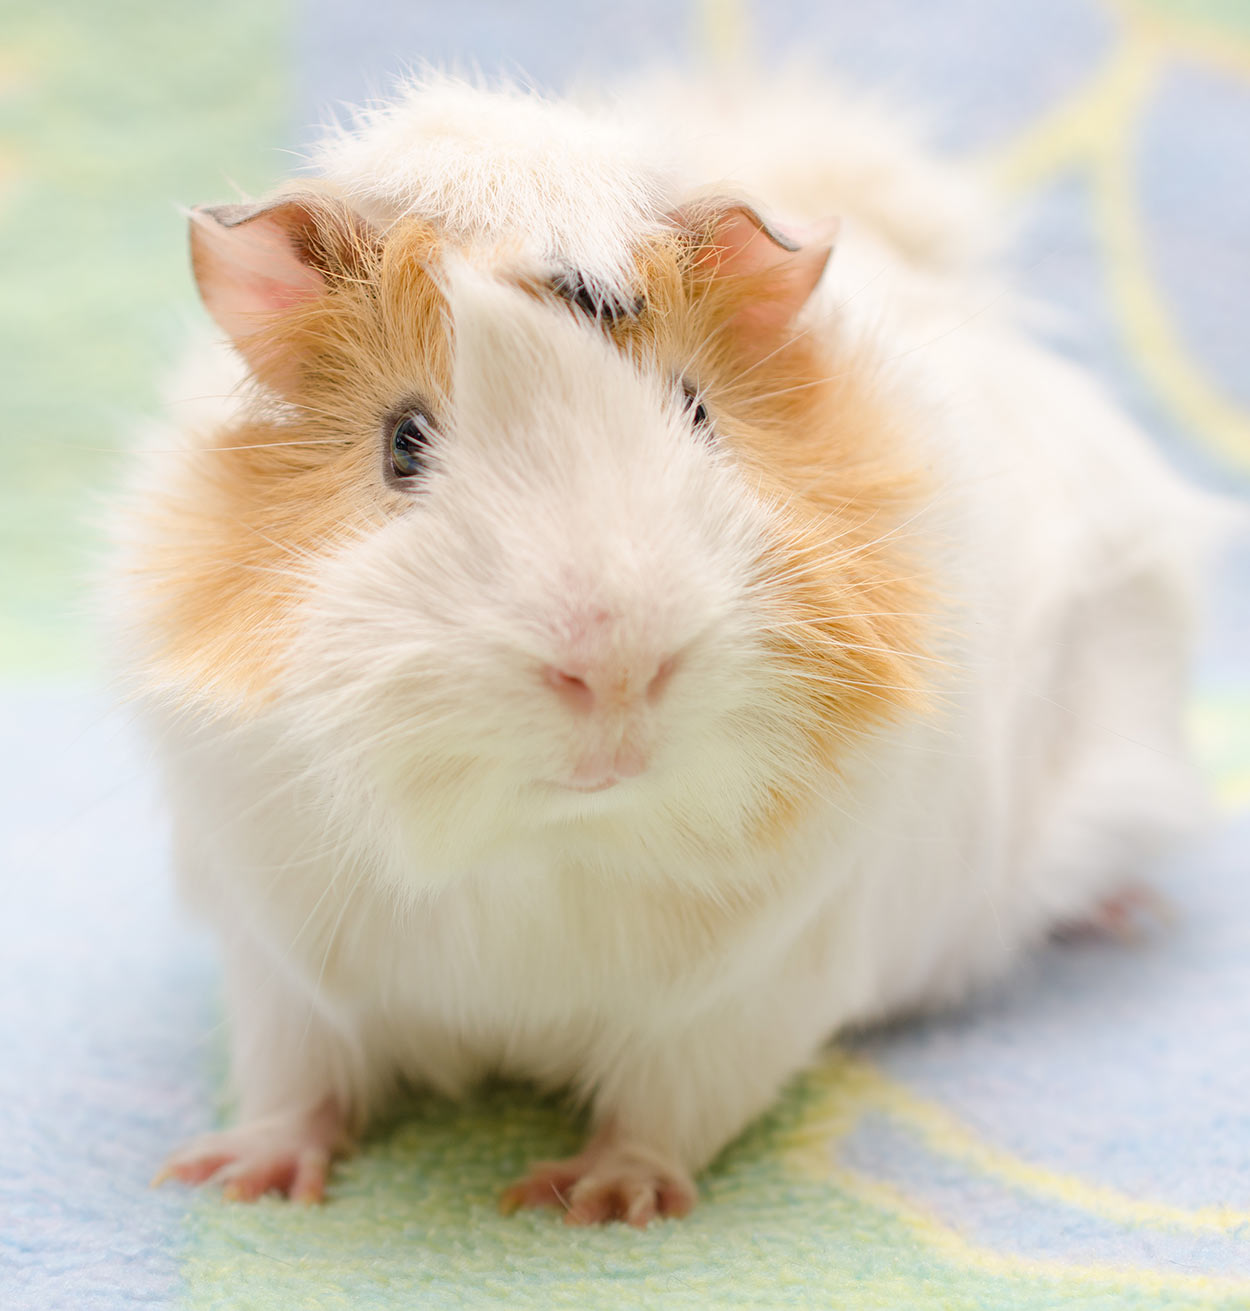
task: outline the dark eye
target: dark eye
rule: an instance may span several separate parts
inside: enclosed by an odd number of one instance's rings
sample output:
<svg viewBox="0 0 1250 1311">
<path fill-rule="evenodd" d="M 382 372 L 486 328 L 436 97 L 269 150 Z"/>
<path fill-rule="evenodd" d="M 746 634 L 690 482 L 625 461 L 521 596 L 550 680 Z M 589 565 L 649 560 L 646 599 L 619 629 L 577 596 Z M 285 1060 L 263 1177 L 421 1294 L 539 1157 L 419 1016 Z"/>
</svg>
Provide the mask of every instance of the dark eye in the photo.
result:
<svg viewBox="0 0 1250 1311">
<path fill-rule="evenodd" d="M 698 390 L 690 383 L 683 380 L 682 388 L 688 420 L 697 431 L 706 432 L 710 429 L 710 419 L 706 408 L 700 397 Z"/>
<path fill-rule="evenodd" d="M 414 410 L 401 417 L 393 427 L 390 440 L 390 464 L 393 475 L 400 479 L 410 478 L 424 471 L 426 450 L 437 433 L 430 417 L 422 411 Z"/>
</svg>

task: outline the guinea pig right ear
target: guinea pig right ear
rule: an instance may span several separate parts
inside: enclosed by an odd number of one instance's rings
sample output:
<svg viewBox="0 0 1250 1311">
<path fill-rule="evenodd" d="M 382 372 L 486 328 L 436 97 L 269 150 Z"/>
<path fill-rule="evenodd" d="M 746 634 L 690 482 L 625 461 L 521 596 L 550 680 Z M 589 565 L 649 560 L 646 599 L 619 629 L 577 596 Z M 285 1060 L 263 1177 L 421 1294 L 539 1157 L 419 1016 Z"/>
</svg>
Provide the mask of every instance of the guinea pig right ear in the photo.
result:
<svg viewBox="0 0 1250 1311">
<path fill-rule="evenodd" d="M 818 285 L 833 250 L 840 222 L 833 218 L 795 233 L 786 232 L 764 219 L 752 206 L 738 200 L 714 199 L 695 203 L 676 212 L 672 219 L 694 245 L 694 270 L 725 290 L 732 307 L 731 325 L 734 336 L 749 353 L 765 353 L 774 347 L 778 335 L 787 331 Z"/>
<path fill-rule="evenodd" d="M 315 300 L 328 288 L 327 275 L 350 264 L 350 254 L 360 250 L 364 224 L 341 203 L 310 195 L 294 195 L 255 205 L 237 204 L 195 208 L 190 215 L 191 262 L 200 295 L 210 314 L 258 375 L 272 370 L 273 363 L 262 330 L 275 316 Z"/>
</svg>

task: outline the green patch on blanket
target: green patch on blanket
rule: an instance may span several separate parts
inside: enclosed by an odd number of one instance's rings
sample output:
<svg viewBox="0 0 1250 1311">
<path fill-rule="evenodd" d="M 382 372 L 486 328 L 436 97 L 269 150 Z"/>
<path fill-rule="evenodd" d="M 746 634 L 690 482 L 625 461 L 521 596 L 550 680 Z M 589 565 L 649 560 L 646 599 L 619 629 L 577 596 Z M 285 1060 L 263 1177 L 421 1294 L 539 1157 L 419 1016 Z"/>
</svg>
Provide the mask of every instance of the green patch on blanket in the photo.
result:
<svg viewBox="0 0 1250 1311">
<path fill-rule="evenodd" d="M 557 1106 L 513 1086 L 496 1086 L 459 1105 L 423 1098 L 337 1170 L 327 1204 L 307 1209 L 271 1197 L 256 1204 L 232 1204 L 207 1191 L 194 1202 L 185 1271 L 193 1311 L 293 1308 L 320 1310 L 492 1305 L 543 1308 L 811 1306 L 951 1311 L 1053 1311 L 1054 1307 L 1244 1308 L 1246 1282 L 1150 1270 L 1071 1266 L 982 1249 L 839 1162 L 838 1147 L 866 1112 L 907 1115 L 917 1102 L 859 1059 L 835 1056 L 796 1083 L 777 1107 L 729 1149 L 702 1180 L 700 1206 L 685 1220 L 660 1222 L 641 1232 L 620 1224 L 581 1230 L 563 1225 L 558 1209 L 500 1215 L 498 1193 L 534 1160 L 573 1154 L 581 1144 L 577 1124 Z"/>
<path fill-rule="evenodd" d="M 1193 707 L 1190 719 L 1191 731 L 1199 760 L 1217 795 L 1221 808 L 1231 813 L 1250 806 L 1250 693 L 1236 687 L 1209 688 Z"/>
<path fill-rule="evenodd" d="M 0 315 L 0 356 L 5 362 L 5 386 L 0 411 L 0 558 L 8 562 L 0 575 L 0 673 L 53 673 L 82 668 L 90 651 L 85 597 L 101 551 L 98 506 L 142 420 L 156 411 L 158 379 L 179 359 L 194 295 L 187 266 L 185 223 L 178 206 L 231 198 L 233 186 L 256 191 L 290 166 L 279 152 L 289 95 L 285 0 L 220 0 L 194 9 L 142 0 L 62 0 L 56 5 L 9 5 L 0 14 L 0 244 L 5 314 Z"/>
<path fill-rule="evenodd" d="M 1232 36 L 1250 40 L 1250 7 L 1242 0 L 1132 0 L 1132 7 L 1148 14 L 1152 13 L 1171 20 L 1181 20 L 1194 34 L 1212 38 Z"/>
</svg>

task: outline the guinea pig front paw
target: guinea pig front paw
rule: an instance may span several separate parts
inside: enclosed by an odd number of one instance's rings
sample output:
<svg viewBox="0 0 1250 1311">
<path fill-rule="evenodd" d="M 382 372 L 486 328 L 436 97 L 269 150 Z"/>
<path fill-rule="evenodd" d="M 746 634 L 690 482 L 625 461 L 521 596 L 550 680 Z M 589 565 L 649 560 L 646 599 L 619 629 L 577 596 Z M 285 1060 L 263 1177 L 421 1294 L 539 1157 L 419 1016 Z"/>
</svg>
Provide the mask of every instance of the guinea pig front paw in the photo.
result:
<svg viewBox="0 0 1250 1311">
<path fill-rule="evenodd" d="M 1100 900 L 1086 913 L 1059 924 L 1053 933 L 1060 941 L 1078 941 L 1092 938 L 1133 945 L 1149 935 L 1151 928 L 1166 927 L 1177 919 L 1175 908 L 1165 895 L 1148 884 L 1132 880 Z"/>
<path fill-rule="evenodd" d="M 564 1206 L 566 1225 L 590 1225 L 618 1219 L 641 1229 L 657 1217 L 682 1217 L 692 1209 L 698 1194 L 689 1173 L 654 1150 L 599 1135 L 581 1154 L 561 1161 L 536 1163 L 523 1179 L 506 1190 L 501 1199 L 501 1209 L 510 1214 L 521 1207 Z"/>
<path fill-rule="evenodd" d="M 220 1183 L 225 1198 L 250 1202 L 273 1190 L 297 1202 L 316 1203 L 323 1200 L 330 1163 L 346 1147 L 343 1119 L 336 1106 L 328 1100 L 312 1110 L 278 1114 L 230 1129 L 201 1135 L 168 1158 L 152 1182 L 155 1187 L 171 1178 L 193 1185 L 208 1182 Z"/>
</svg>

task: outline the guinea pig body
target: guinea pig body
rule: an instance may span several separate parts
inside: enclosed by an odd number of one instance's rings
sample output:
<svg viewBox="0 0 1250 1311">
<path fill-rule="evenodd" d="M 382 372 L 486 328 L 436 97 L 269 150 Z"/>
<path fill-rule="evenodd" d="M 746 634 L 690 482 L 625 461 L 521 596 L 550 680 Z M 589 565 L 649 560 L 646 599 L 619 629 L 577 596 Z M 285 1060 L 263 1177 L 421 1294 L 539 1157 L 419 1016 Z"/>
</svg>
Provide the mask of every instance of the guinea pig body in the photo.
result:
<svg viewBox="0 0 1250 1311">
<path fill-rule="evenodd" d="M 589 1107 L 594 1136 L 572 1161 L 541 1165 L 506 1195 L 511 1204 L 564 1203 L 573 1222 L 684 1213 L 694 1201 L 693 1177 L 841 1027 L 956 999 L 1061 923 L 1087 918 L 1197 813 L 1180 727 L 1188 639 L 1210 507 L 1172 476 L 1086 375 L 1031 343 L 1006 320 L 974 257 L 976 210 L 959 184 L 871 119 L 808 101 L 724 124 L 714 92 L 674 91 L 673 111 L 699 149 L 686 160 L 641 113 L 628 131 L 590 111 L 434 80 L 325 144 L 317 187 L 193 216 L 193 253 L 203 298 L 228 336 L 240 388 L 143 458 L 117 575 L 125 657 L 168 780 L 182 888 L 223 942 L 239 1123 L 174 1155 L 166 1169 L 192 1183 L 216 1177 L 237 1195 L 321 1196 L 329 1163 L 400 1080 L 454 1094 L 495 1071 L 570 1090 Z M 833 258 L 822 213 L 843 216 Z"/>
</svg>

